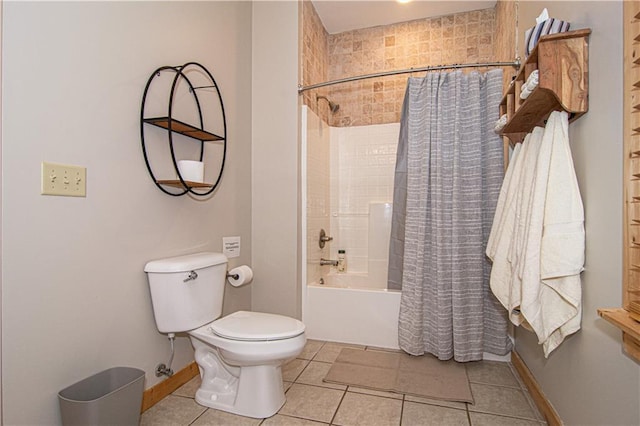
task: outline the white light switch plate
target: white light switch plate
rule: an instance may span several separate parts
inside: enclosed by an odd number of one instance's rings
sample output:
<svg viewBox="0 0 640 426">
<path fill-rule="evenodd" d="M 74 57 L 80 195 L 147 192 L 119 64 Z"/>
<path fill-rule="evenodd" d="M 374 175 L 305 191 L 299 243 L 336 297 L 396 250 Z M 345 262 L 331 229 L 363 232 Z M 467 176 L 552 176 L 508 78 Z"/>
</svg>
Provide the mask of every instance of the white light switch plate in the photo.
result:
<svg viewBox="0 0 640 426">
<path fill-rule="evenodd" d="M 86 168 L 72 165 L 66 165 L 44 162 L 42 162 L 41 173 L 41 195 L 71 196 L 78 197 L 86 197 Z"/>
</svg>

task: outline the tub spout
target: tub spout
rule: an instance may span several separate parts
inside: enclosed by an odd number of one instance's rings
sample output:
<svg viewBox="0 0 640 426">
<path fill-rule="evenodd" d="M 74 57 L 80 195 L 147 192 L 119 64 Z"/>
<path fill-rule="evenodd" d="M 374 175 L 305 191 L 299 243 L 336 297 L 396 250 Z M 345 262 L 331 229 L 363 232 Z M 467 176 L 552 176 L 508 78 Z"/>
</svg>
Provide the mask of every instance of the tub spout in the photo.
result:
<svg viewBox="0 0 640 426">
<path fill-rule="evenodd" d="M 332 260 L 321 258 L 320 261 L 320 266 L 330 265 L 332 266 L 336 266 L 338 265 L 338 261 L 336 260 Z"/>
</svg>

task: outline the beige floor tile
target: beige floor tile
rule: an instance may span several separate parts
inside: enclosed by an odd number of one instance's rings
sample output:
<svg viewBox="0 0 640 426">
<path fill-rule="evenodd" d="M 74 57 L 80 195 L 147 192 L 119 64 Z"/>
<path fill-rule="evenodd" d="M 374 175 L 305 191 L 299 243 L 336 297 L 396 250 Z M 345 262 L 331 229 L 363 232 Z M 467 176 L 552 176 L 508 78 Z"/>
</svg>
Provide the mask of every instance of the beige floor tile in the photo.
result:
<svg viewBox="0 0 640 426">
<path fill-rule="evenodd" d="M 466 410 L 462 410 L 446 407 L 410 402 L 405 400 L 402 416 L 401 426 L 468 426 L 469 422 Z"/>
<path fill-rule="evenodd" d="M 510 417 L 505 417 L 482 413 L 470 412 L 471 425 L 474 426 L 542 426 L 546 424 L 537 421 Z"/>
<path fill-rule="evenodd" d="M 470 412 L 477 412 L 536 420 L 536 416 L 529 404 L 523 390 L 499 386 L 471 383 L 471 388 L 475 403 L 467 405 Z"/>
<path fill-rule="evenodd" d="M 185 425 L 189 425 L 204 412 L 207 408 L 197 404 L 194 399 L 177 396 L 169 395 L 148 410 L 143 413 L 141 417 L 140 426 L 160 426 L 169 425 L 174 426 Z"/>
<path fill-rule="evenodd" d="M 535 415 L 535 418 L 539 421 L 546 422 L 544 415 L 540 411 L 537 406 L 533 398 L 529 392 L 525 389 L 523 389 L 523 392 L 531 408 Z"/>
<path fill-rule="evenodd" d="M 368 426 L 372 425 L 381 426 L 391 425 L 395 426 L 399 424 L 402 411 L 402 401 L 398 400 L 356 393 L 347 392 L 341 403 L 334 420 L 332 424 L 344 426 Z"/>
<path fill-rule="evenodd" d="M 278 414 L 265 420 L 261 425 L 268 426 L 320 426 L 328 424 L 328 423 L 317 422 L 315 421 L 303 419 Z"/>
<path fill-rule="evenodd" d="M 335 421 L 336 425 L 352 425 L 365 424 L 375 426 L 390 424 L 398 425 L 400 421 L 399 413 L 395 423 L 386 419 L 393 418 L 395 410 L 404 403 L 402 426 L 445 425 L 467 424 L 469 417 L 473 426 L 503 426 L 542 426 L 546 424 L 511 364 L 492 361 L 466 364 L 474 398 L 477 403 L 468 405 L 463 403 L 443 401 L 353 387 L 348 387 L 345 394 L 345 386 L 321 382 L 341 350 L 346 347 L 365 349 L 364 346 L 309 340 L 300 357 L 286 364 L 282 369 L 287 401 L 278 414 L 264 421 L 235 415 L 201 406 L 194 401 L 195 394 L 201 383 L 200 376 L 195 377 L 142 415 L 140 425 L 144 426 L 181 425 L 252 425 L 317 426 Z M 383 348 L 367 347 L 366 350 L 387 350 Z"/>
<path fill-rule="evenodd" d="M 195 398 L 196 391 L 198 390 L 201 385 L 201 378 L 199 374 L 193 378 L 189 381 L 173 392 L 173 395 Z"/>
<path fill-rule="evenodd" d="M 519 388 L 520 384 L 514 375 L 508 363 L 495 361 L 479 361 L 475 362 L 470 362 L 465 364 L 470 383 L 480 383 L 504 386 Z"/>
<path fill-rule="evenodd" d="M 285 392 L 290 388 L 293 383 L 288 381 L 284 381 L 283 379 L 283 388 Z"/>
<path fill-rule="evenodd" d="M 280 410 L 278 414 L 329 423 L 336 411 L 344 393 L 343 391 L 296 383 L 294 383 L 288 391 L 286 395 L 287 399 L 284 405 Z"/>
<path fill-rule="evenodd" d="M 440 400 L 415 396 L 411 395 L 405 395 L 405 401 L 417 402 L 420 403 L 434 405 L 462 410 L 466 410 L 466 403 L 462 402 L 450 401 Z"/>
<path fill-rule="evenodd" d="M 311 360 L 323 346 L 325 342 L 317 340 L 307 340 L 302 352 L 298 357 L 299 358 L 304 359 Z"/>
<path fill-rule="evenodd" d="M 312 361 L 310 361 L 308 365 L 295 381 L 300 383 L 325 387 L 335 389 L 346 390 L 347 386 L 343 385 L 323 382 L 323 379 L 327 374 L 332 365 L 331 363 L 327 363 Z"/>
<path fill-rule="evenodd" d="M 364 349 L 365 346 L 347 344 L 328 342 L 326 342 L 318 352 L 313 359 L 314 361 L 325 362 L 333 363 L 336 359 L 342 349 L 346 347 L 353 348 Z"/>
<path fill-rule="evenodd" d="M 509 365 L 513 374 L 518 382 L 520 386 L 524 391 L 525 389 L 526 391 L 527 387 L 522 378 L 519 374 L 515 367 L 514 367 L 512 363 L 509 363 Z"/>
<path fill-rule="evenodd" d="M 228 413 L 223 411 L 212 409 L 208 409 L 205 413 L 198 418 L 192 425 L 195 426 L 217 426 L 221 425 L 230 426 L 259 426 L 263 419 L 258 419 L 236 415 L 237 414 Z"/>
<path fill-rule="evenodd" d="M 297 358 L 293 360 L 282 366 L 282 377 L 284 381 L 294 382 L 300 374 L 305 368 L 309 362 L 308 360 L 298 359 Z"/>
</svg>

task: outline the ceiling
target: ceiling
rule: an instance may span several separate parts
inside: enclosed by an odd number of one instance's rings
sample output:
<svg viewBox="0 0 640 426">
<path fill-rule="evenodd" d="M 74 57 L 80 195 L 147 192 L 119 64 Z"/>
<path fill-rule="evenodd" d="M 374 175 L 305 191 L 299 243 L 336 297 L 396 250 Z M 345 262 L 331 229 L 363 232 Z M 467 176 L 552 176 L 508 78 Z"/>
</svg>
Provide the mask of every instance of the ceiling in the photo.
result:
<svg viewBox="0 0 640 426">
<path fill-rule="evenodd" d="M 394 0 L 351 0 L 347 1 L 325 0 L 311 0 L 328 33 L 333 34 L 351 30 L 395 23 L 430 17 L 446 15 L 467 11 L 491 8 L 495 6 L 496 0 L 487 1 L 481 0 L 462 1 L 454 0 L 445 1 L 427 0 L 413 0 L 402 5 Z"/>
</svg>

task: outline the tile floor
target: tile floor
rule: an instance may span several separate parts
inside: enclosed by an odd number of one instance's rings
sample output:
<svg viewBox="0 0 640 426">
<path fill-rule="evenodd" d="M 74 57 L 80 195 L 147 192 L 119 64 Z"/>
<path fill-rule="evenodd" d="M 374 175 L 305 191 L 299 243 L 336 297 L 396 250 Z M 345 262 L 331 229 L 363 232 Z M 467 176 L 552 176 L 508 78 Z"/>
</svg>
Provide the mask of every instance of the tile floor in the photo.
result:
<svg viewBox="0 0 640 426">
<path fill-rule="evenodd" d="M 195 402 L 194 395 L 200 383 L 199 375 L 145 412 L 141 418 L 141 425 L 192 425 L 196 426 L 213 425 L 315 426 L 324 425 L 402 426 L 453 425 L 494 426 L 541 426 L 546 424 L 510 363 L 485 361 L 468 363 L 467 368 L 475 404 L 436 401 L 407 395 L 366 390 L 354 387 L 323 383 L 322 380 L 343 347 L 366 347 L 309 340 L 300 356 L 283 367 L 283 378 L 285 385 L 287 401 L 277 414 L 267 419 L 256 419 L 239 416 L 201 406 Z"/>
</svg>

